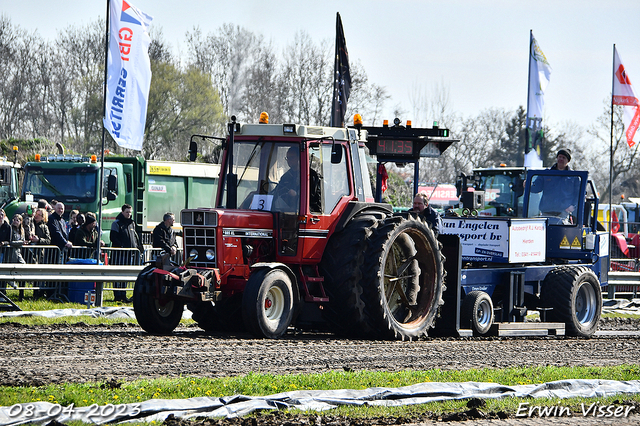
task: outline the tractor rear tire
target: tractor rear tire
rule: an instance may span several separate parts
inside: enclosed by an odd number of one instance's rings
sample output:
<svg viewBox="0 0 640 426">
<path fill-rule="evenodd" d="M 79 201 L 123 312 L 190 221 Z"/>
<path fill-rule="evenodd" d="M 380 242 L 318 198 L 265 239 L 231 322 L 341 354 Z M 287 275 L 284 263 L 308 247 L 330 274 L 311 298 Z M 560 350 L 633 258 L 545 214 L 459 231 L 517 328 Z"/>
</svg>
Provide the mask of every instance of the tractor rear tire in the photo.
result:
<svg viewBox="0 0 640 426">
<path fill-rule="evenodd" d="M 292 321 L 294 312 L 294 299 L 293 284 L 288 274 L 280 269 L 263 269 L 252 273 L 243 292 L 242 313 L 245 326 L 255 337 L 274 339 L 278 338 L 285 334 Z"/>
<path fill-rule="evenodd" d="M 134 286 L 133 301 L 134 312 L 139 325 L 150 334 L 163 335 L 171 334 L 181 320 L 184 309 L 184 305 L 181 301 L 165 299 L 161 300 L 155 297 L 155 275 L 151 272 L 155 267 L 146 267 L 139 275 Z"/>
<path fill-rule="evenodd" d="M 485 336 L 490 330 L 494 320 L 493 304 L 490 296 L 485 291 L 471 291 L 464 297 L 460 315 L 461 317 L 460 324 L 462 328 L 470 327 L 474 335 L 479 336 Z"/>
<path fill-rule="evenodd" d="M 563 266 L 549 272 L 543 282 L 541 293 L 542 302 L 544 306 L 554 308 L 547 313 L 547 321 L 565 323 L 565 334 L 569 336 L 590 337 L 595 333 L 602 311 L 602 296 L 600 284 L 596 275 L 588 268 L 584 266 L 573 267 L 569 266 Z"/>
<path fill-rule="evenodd" d="M 364 214 L 356 217 L 349 222 L 343 230 L 332 235 L 325 249 L 319 268 L 320 273 L 324 278 L 323 286 L 330 302 L 323 306 L 322 315 L 336 334 L 343 336 L 357 337 L 363 332 L 370 331 L 369 322 L 365 320 L 364 311 L 364 303 L 361 299 L 362 291 L 361 283 L 362 277 L 361 267 L 364 261 L 364 254 L 367 244 L 367 239 L 371 234 L 371 228 L 376 226 L 377 220 L 376 216 Z"/>
<path fill-rule="evenodd" d="M 378 339 L 417 339 L 426 335 L 428 330 L 433 324 L 442 300 L 445 271 L 443 265 L 444 258 L 431 227 L 422 217 L 410 215 L 406 217 L 400 216 L 392 216 L 380 222 L 369 239 L 362 271 L 363 299 L 365 303 L 365 313 L 371 322 L 370 327 L 372 331 L 367 337 Z"/>
</svg>

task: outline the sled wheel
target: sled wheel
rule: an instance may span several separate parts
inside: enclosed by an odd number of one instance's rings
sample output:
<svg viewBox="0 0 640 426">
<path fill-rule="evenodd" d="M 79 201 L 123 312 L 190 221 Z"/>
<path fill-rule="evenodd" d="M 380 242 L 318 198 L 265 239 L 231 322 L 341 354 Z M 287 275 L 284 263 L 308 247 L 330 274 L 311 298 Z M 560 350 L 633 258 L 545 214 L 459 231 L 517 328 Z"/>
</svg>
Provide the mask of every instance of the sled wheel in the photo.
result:
<svg viewBox="0 0 640 426">
<path fill-rule="evenodd" d="M 465 296 L 461 309 L 461 328 L 471 327 L 474 335 L 485 336 L 491 328 L 494 318 L 493 304 L 491 298 L 486 292 L 480 291 L 472 291 Z"/>
</svg>

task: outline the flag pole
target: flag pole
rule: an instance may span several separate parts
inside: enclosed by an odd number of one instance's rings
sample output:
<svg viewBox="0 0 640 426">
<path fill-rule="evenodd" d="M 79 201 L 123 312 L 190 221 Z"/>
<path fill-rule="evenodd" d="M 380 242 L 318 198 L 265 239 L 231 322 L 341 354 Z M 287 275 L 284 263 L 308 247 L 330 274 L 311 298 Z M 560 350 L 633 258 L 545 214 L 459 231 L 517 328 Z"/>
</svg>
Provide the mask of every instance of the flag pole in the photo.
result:
<svg viewBox="0 0 640 426">
<path fill-rule="evenodd" d="M 614 121 L 614 103 L 613 99 L 614 93 L 615 66 L 616 52 L 615 44 L 613 44 L 612 73 L 612 88 L 611 97 L 610 120 L 610 147 L 609 180 L 609 218 L 608 222 L 609 236 L 609 254 L 611 254 L 612 240 L 612 214 L 613 210 L 612 203 L 612 194 L 613 186 L 612 188 L 613 178 L 613 143 Z M 611 261 L 611 257 L 609 255 L 609 262 Z"/>
<path fill-rule="evenodd" d="M 531 138 L 530 124 L 529 111 L 530 103 L 531 67 L 532 53 L 533 33 L 532 35 L 532 28 L 530 31 L 530 46 L 528 66 L 528 73 L 527 96 L 527 107 L 525 125 L 525 151 L 523 161 L 523 165 L 527 166 L 526 165 L 526 160 L 527 148 L 533 148 L 529 146 Z"/>
<path fill-rule="evenodd" d="M 108 67 L 108 57 L 109 45 L 110 29 L 109 27 L 110 23 L 109 19 L 110 15 L 110 0 L 107 0 L 106 15 L 105 48 L 104 73 L 103 92 L 103 119 L 100 164 L 100 178 L 99 180 L 97 194 L 99 194 L 98 218 L 99 236 L 97 244 L 96 254 L 97 264 L 100 264 L 102 234 L 103 230 L 102 221 L 102 209 L 104 186 L 104 163 L 105 141 L 105 136 L 106 130 L 104 124 L 104 120 L 106 117 L 106 103 L 107 89 Z M 102 291 L 96 291 L 96 306 L 101 306 L 102 300 Z M 96 284 L 102 286 L 102 282 Z"/>
<path fill-rule="evenodd" d="M 339 35 L 339 23 L 340 19 L 339 12 L 337 12 L 336 23 L 336 32 L 334 62 L 334 71 L 333 76 L 334 82 L 332 96 L 332 105 L 330 121 L 330 127 L 340 126 L 342 123 L 336 123 L 335 111 L 337 107 L 338 109 L 337 103 L 336 96 L 339 89 L 339 84 L 338 80 L 339 76 L 339 43 L 338 39 Z"/>
</svg>

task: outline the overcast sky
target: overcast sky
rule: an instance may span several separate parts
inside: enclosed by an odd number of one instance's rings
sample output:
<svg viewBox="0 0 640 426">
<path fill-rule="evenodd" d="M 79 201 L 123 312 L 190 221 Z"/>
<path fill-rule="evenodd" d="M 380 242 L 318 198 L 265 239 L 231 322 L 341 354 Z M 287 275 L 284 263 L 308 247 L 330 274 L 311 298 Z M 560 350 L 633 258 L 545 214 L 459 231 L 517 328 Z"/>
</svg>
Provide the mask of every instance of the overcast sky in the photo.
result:
<svg viewBox="0 0 640 426">
<path fill-rule="evenodd" d="M 184 48 L 185 33 L 198 25 L 205 34 L 216 31 L 223 23 L 236 24 L 262 35 L 280 50 L 292 42 L 297 31 L 304 30 L 316 41 L 335 41 L 335 14 L 340 11 L 351 62 L 360 61 L 372 82 L 385 87 L 393 98 L 388 104 L 386 118 L 392 119 L 391 112 L 396 104 L 406 111 L 411 111 L 410 98 L 417 88 L 430 90 L 441 84 L 449 91 L 453 109 L 468 118 L 492 107 L 514 110 L 520 105 L 526 106 L 528 69 L 529 33 L 531 29 L 552 68 L 551 81 L 545 94 L 545 122 L 550 125 L 572 122 L 587 127 L 603 112 L 603 102 L 611 93 L 613 44 L 617 47 L 632 83 L 640 82 L 640 0 L 603 1 L 599 0 L 562 1 L 468 0 L 324 1 L 278 1 L 132 0 L 132 4 L 154 17 L 151 27 L 161 27 L 167 43 Z M 13 24 L 29 30 L 37 30 L 43 37 L 53 39 L 58 31 L 72 25 L 80 26 L 105 17 L 106 0 L 0 0 L 0 13 L 7 15 Z M 640 94 L 640 83 L 636 83 L 636 95 Z M 416 121 L 416 117 L 400 117 Z"/>
</svg>

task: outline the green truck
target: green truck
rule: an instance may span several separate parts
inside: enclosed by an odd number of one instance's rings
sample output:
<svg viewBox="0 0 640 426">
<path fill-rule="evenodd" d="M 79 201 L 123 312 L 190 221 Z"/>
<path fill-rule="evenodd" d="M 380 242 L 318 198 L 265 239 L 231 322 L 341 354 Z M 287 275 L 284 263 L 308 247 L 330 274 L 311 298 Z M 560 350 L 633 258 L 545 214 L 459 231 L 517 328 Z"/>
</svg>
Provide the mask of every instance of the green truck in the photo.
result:
<svg viewBox="0 0 640 426">
<path fill-rule="evenodd" d="M 0 158 L 0 208 L 4 208 L 18 198 L 20 193 L 19 185 L 20 183 L 20 175 L 22 170 L 20 166 L 17 162 L 12 162 L 3 157 L 4 158 Z"/>
<path fill-rule="evenodd" d="M 8 203 L 5 207 L 8 216 L 26 211 L 29 205 L 36 207 L 38 199 L 55 200 L 65 203 L 65 219 L 73 208 L 85 213 L 90 211 L 97 214 L 102 201 L 102 239 L 108 244 L 111 225 L 125 203 L 133 206 L 135 222 L 144 243 L 151 244 L 151 233 L 166 212 L 175 212 L 178 219 L 180 210 L 187 208 L 214 207 L 219 171 L 219 164 L 209 164 L 146 160 L 142 157 L 105 157 L 102 200 L 98 195 L 101 162 L 94 156 L 90 157 L 56 155 L 38 158 L 24 165 L 24 177 L 20 197 Z M 174 228 L 181 229 L 180 223 L 176 221 Z"/>
</svg>

